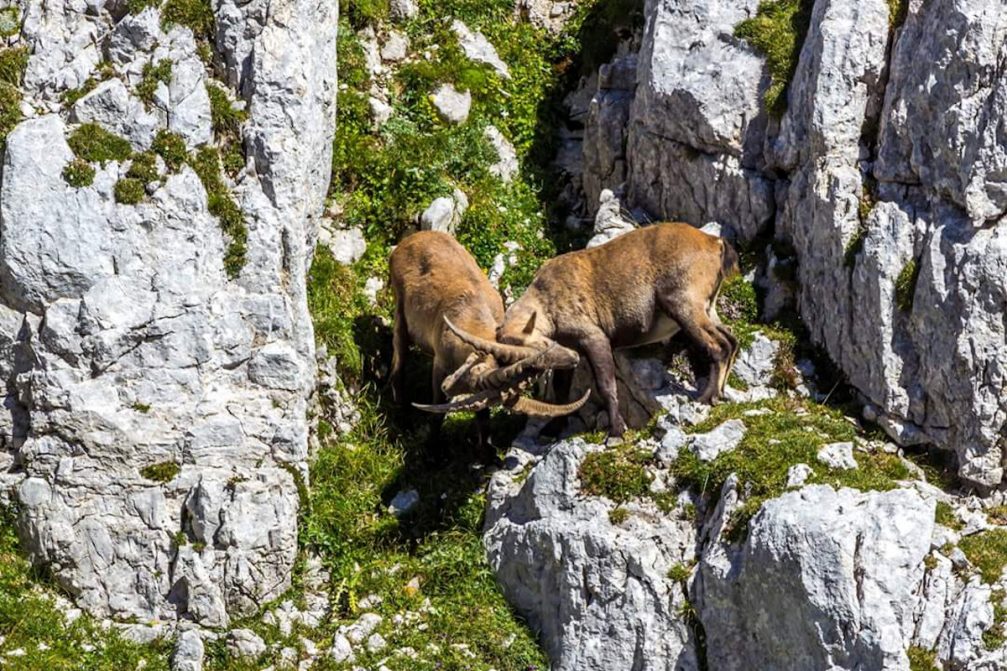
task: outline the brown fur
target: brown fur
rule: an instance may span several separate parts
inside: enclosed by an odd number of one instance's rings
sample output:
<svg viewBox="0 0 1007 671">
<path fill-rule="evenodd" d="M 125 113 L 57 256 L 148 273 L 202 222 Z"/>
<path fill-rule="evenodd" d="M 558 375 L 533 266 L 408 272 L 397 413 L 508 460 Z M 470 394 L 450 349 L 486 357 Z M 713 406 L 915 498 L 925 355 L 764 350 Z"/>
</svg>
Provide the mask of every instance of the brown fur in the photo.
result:
<svg viewBox="0 0 1007 671">
<path fill-rule="evenodd" d="M 714 304 L 723 279 L 737 271 L 737 255 L 729 244 L 686 224 L 666 223 L 641 228 L 597 247 L 565 254 L 544 264 L 523 296 L 509 308 L 497 335 L 498 342 L 542 348 L 550 340 L 574 349 L 588 358 L 595 376 L 597 387 L 608 408 L 611 435 L 622 435 L 626 425 L 619 414 L 613 349 L 634 347 L 664 340 L 681 330 L 710 362 L 708 381 L 699 398 L 704 402 L 713 402 L 721 394 L 738 348 L 736 338 L 718 322 Z M 558 376 L 557 387 L 568 386 L 568 374 Z"/>
<path fill-rule="evenodd" d="M 433 358 L 432 394 L 434 404 L 444 401 L 442 385 L 445 378 L 465 363 L 474 350 L 455 335 L 446 325 L 444 317 L 467 332 L 492 339 L 504 315 L 503 303 L 498 292 L 489 282 L 470 253 L 449 234 L 423 230 L 408 237 L 398 245 L 389 259 L 390 281 L 396 302 L 391 375 L 393 392 L 396 402 L 404 404 L 403 365 L 411 342 Z M 488 411 L 481 411 L 477 416 L 481 444 L 488 444 Z M 494 368 L 496 363 L 491 355 L 485 355 L 480 363 Z M 442 419 L 439 415 L 434 421 L 435 435 Z"/>
</svg>

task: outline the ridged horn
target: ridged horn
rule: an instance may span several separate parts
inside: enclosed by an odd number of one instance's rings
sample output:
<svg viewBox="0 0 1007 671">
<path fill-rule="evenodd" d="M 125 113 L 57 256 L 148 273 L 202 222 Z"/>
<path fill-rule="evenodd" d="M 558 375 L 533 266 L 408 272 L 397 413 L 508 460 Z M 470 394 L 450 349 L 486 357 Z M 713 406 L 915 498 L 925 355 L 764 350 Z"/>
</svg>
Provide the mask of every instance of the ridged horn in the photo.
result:
<svg viewBox="0 0 1007 671">
<path fill-rule="evenodd" d="M 581 398 L 572 403 L 562 405 L 552 404 L 521 396 L 516 397 L 512 402 L 505 403 L 505 407 L 510 411 L 535 417 L 559 417 L 576 412 L 586 403 L 592 392 L 589 388 Z"/>
<path fill-rule="evenodd" d="M 455 326 L 448 317 L 444 316 L 444 320 L 449 329 L 464 342 L 480 352 L 491 354 L 499 360 L 505 363 L 515 363 L 536 353 L 536 350 L 532 348 L 505 344 L 472 335 Z"/>
<path fill-rule="evenodd" d="M 422 411 L 438 414 L 447 414 L 453 412 L 482 410 L 501 401 L 501 392 L 496 390 L 486 390 L 442 404 L 429 405 L 413 403 L 413 406 Z"/>
</svg>

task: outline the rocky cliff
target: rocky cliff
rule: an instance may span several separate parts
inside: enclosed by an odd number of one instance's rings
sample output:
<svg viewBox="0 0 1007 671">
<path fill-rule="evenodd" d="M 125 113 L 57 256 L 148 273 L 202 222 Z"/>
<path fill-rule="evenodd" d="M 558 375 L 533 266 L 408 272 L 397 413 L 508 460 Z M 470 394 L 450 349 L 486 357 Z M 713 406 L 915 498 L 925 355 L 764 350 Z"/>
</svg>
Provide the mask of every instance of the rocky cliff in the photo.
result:
<svg viewBox="0 0 1007 671">
<path fill-rule="evenodd" d="M 13 108 L 0 185 L 0 304 L 4 395 L 2 477 L 13 489 L 21 534 L 32 558 L 87 610 L 99 616 L 169 625 L 182 616 L 204 626 L 221 627 L 288 589 L 297 550 L 298 482 L 307 478 L 308 404 L 315 380 L 314 345 L 304 283 L 328 184 L 335 109 L 336 3 L 307 0 L 276 4 L 222 0 L 211 7 L 193 3 L 95 2 L 25 2 L 6 10 L 15 18 L 2 57 L 23 59 L 22 99 Z"/>
</svg>

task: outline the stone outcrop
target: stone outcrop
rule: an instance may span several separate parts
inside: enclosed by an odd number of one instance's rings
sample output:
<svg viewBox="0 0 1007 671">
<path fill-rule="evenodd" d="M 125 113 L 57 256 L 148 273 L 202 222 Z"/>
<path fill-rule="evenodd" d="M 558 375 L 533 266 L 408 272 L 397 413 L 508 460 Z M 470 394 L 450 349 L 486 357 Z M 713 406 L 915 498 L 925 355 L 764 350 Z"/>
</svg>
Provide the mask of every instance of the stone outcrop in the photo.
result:
<svg viewBox="0 0 1007 671">
<path fill-rule="evenodd" d="M 304 282 L 328 187 L 335 104 L 336 4 L 305 0 L 273 5 L 216 1 L 210 67 L 191 29 L 164 24 L 156 8 L 126 15 L 120 3 L 90 3 L 87 13 L 68 3 L 26 3 L 20 43 L 30 54 L 24 80 L 25 109 L 34 113 L 7 136 L 0 197 L 0 338 L 6 396 L 3 423 L 5 469 L 20 511 L 19 525 L 32 558 L 84 607 L 98 616 L 170 623 L 181 617 L 207 627 L 225 627 L 232 618 L 247 616 L 288 588 L 297 549 L 298 482 L 307 477 L 308 437 L 307 404 L 316 380 L 313 337 Z M 223 258 L 235 240 L 209 211 L 207 189 L 189 165 L 171 169 L 158 159 L 158 175 L 135 205 L 118 203 L 115 185 L 130 169 L 130 160 L 96 163 L 93 184 L 71 187 L 62 173 L 74 155 L 67 141 L 79 123 L 92 122 L 126 138 L 134 151 L 148 149 L 159 131 L 176 132 L 190 152 L 225 140 L 214 135 L 207 86 L 223 86 L 249 112 L 238 139 L 246 166 L 223 184 L 240 211 L 247 232 L 243 266 L 229 277 Z M 149 103 L 136 92 L 150 64 L 171 62 L 168 82 L 159 82 Z M 63 103 L 68 90 L 106 78 L 69 108 Z M 203 649 L 179 644 L 187 659 L 201 656 Z M 219 72 L 225 81 L 213 84 L 210 73 Z"/>
<path fill-rule="evenodd" d="M 767 311 L 780 315 L 792 295 L 814 341 L 823 346 L 863 396 L 866 416 L 882 425 L 900 444 L 933 444 L 956 452 L 963 478 L 987 490 L 1003 482 L 1003 450 L 1007 427 L 1007 329 L 1002 318 L 1007 302 L 1007 233 L 1001 220 L 1007 209 L 1002 125 L 1007 114 L 1007 84 L 1002 72 L 1007 12 L 997 1 L 908 2 L 901 27 L 884 0 L 819 0 L 814 3 L 782 117 L 769 113 L 761 100 L 770 80 L 762 57 L 733 33 L 740 22 L 754 15 L 759 2 L 649 0 L 640 53 L 619 55 L 600 78 L 585 128 L 583 191 L 593 213 L 605 188 L 622 195 L 621 205 L 644 220 L 678 219 L 699 225 L 715 220 L 744 242 L 769 232 L 797 255 L 792 263 L 773 254 L 773 263 L 795 265 L 797 285 L 784 287 L 767 274 Z M 635 78 L 621 71 L 636 62 Z"/>
</svg>

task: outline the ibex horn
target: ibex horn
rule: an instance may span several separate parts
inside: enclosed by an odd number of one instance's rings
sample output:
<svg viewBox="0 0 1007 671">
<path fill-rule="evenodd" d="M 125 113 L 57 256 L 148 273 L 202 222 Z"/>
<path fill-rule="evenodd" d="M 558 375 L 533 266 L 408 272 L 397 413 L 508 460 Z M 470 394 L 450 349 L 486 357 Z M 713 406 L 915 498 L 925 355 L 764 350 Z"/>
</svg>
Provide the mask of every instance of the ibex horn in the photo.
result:
<svg viewBox="0 0 1007 671">
<path fill-rule="evenodd" d="M 449 329 L 464 342 L 479 351 L 490 354 L 505 363 L 513 363 L 537 353 L 533 348 L 505 344 L 472 335 L 462 330 L 453 324 L 446 315 L 444 320 Z"/>
<path fill-rule="evenodd" d="M 591 393 L 589 388 L 582 397 L 575 402 L 563 405 L 552 404 L 521 396 L 516 397 L 513 402 L 508 402 L 504 405 L 509 411 L 536 417 L 558 417 L 576 412 L 586 403 Z"/>
</svg>

